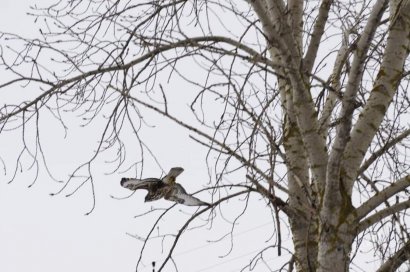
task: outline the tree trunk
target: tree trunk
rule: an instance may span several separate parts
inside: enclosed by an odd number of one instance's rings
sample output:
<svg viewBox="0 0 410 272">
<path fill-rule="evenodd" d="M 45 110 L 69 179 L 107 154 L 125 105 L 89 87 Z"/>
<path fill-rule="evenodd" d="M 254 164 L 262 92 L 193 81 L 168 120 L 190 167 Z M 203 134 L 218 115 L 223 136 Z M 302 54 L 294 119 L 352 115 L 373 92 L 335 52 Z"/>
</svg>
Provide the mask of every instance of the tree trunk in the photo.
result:
<svg viewBox="0 0 410 272">
<path fill-rule="evenodd" d="M 343 186 L 339 186 L 339 191 L 334 193 L 326 192 L 328 194 L 332 194 L 331 198 L 324 198 L 320 213 L 319 235 L 318 246 L 318 254 L 317 258 L 318 262 L 318 267 L 317 271 L 323 271 L 345 272 L 349 271 L 350 259 L 350 255 L 354 238 L 356 235 L 356 214 L 355 209 L 352 205 L 350 197 Z M 342 185 L 345 175 L 341 175 L 341 179 L 337 182 L 333 182 L 332 184 L 338 183 Z"/>
<path fill-rule="evenodd" d="M 292 236 L 294 245 L 296 266 L 297 271 L 317 271 L 317 257 L 318 253 L 317 240 L 318 226 L 317 221 L 315 217 L 306 218 L 302 216 L 294 219 L 290 219 L 290 224 L 293 237 Z"/>
<path fill-rule="evenodd" d="M 322 272 L 326 272 L 330 271 L 335 272 L 345 272 L 349 271 L 350 257 L 353 239 L 354 236 L 352 235 L 350 225 L 345 223 L 340 226 L 332 226 L 328 224 L 324 224 L 321 229 L 319 244 L 318 257 L 318 269 L 315 271 Z"/>
</svg>

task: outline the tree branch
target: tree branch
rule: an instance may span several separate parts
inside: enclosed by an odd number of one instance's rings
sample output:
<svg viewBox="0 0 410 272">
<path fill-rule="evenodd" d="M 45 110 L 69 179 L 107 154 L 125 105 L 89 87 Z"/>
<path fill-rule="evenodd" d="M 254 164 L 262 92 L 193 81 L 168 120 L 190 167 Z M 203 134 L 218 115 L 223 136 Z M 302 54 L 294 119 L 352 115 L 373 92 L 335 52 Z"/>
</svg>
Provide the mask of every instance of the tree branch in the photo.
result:
<svg viewBox="0 0 410 272">
<path fill-rule="evenodd" d="M 348 36 L 349 34 L 345 30 L 343 41 L 342 39 L 342 44 L 338 51 L 331 76 L 330 77 L 330 86 L 335 90 L 339 92 L 341 88 L 340 81 L 342 74 L 342 70 L 349 55 Z M 319 120 L 319 131 L 322 135 L 322 137 L 326 137 L 325 133 L 326 133 L 328 128 L 332 113 L 336 102 L 337 96 L 335 92 L 329 92 Z"/>
<path fill-rule="evenodd" d="M 365 230 L 369 227 L 387 217 L 410 207 L 410 200 L 405 201 L 386 208 L 380 211 L 379 211 L 372 215 L 364 219 L 359 223 L 358 228 L 358 233 L 359 233 Z"/>
<path fill-rule="evenodd" d="M 386 151 L 410 135 L 410 129 L 407 129 L 400 134 L 396 137 L 387 142 L 385 145 L 378 150 L 372 153 L 372 154 L 362 165 L 358 171 L 359 175 L 366 171 L 369 166 L 377 159 L 382 155 L 386 153 Z"/>
<path fill-rule="evenodd" d="M 401 10 L 392 24 L 384 53 L 382 62 L 371 92 L 365 107 L 353 129 L 350 140 L 346 147 L 344 154 L 344 167 L 346 175 L 346 183 L 347 188 L 352 189 L 352 184 L 356 179 L 359 168 L 368 148 L 386 113 L 400 82 L 404 68 L 404 64 L 409 52 L 408 46 L 410 38 L 408 34 L 410 31 L 410 20 L 406 17 L 410 12 L 410 3 L 408 3 Z"/>
<path fill-rule="evenodd" d="M 324 206 L 327 207 L 327 203 L 331 206 L 336 205 L 340 205 L 340 201 L 334 201 L 337 199 L 342 199 L 341 193 L 347 193 L 351 191 L 350 188 L 340 182 L 341 168 L 343 160 L 343 153 L 349 140 L 350 133 L 352 122 L 352 117 L 355 106 L 355 102 L 356 96 L 363 72 L 363 68 L 367 54 L 370 45 L 385 9 L 387 8 L 387 0 L 378 0 L 373 9 L 367 23 L 362 35 L 359 40 L 354 56 L 352 66 L 349 74 L 349 78 L 345 93 L 342 100 L 342 108 L 338 117 L 342 120 L 337 127 L 336 136 L 330 152 L 328 165 L 327 166 L 327 184 L 325 194 Z M 340 185 L 343 185 L 345 192 L 341 192 Z"/>
<path fill-rule="evenodd" d="M 125 97 L 134 101 L 139 104 L 156 112 L 162 115 L 175 122 L 182 127 L 194 132 L 199 135 L 203 137 L 211 142 L 216 144 L 226 151 L 230 155 L 234 157 L 239 161 L 245 165 L 253 169 L 265 179 L 273 184 L 276 188 L 288 194 L 288 190 L 283 186 L 275 182 L 254 164 L 246 159 L 230 148 L 230 147 L 205 133 L 201 131 L 196 128 L 189 125 L 166 112 L 156 107 L 130 95 L 128 93 L 117 90 L 119 92 Z"/>
<path fill-rule="evenodd" d="M 326 23 L 328 18 L 330 8 L 334 0 L 323 0 L 320 6 L 319 11 L 314 28 L 307 51 L 303 60 L 304 64 L 304 68 L 308 73 L 312 73 L 313 66 L 316 59 L 317 54 L 321 39 L 324 32 Z"/>
<path fill-rule="evenodd" d="M 405 189 L 410 186 L 410 175 L 408 175 L 393 183 L 392 184 L 373 196 L 359 207 L 356 210 L 357 218 L 359 221 L 376 208 L 382 203 L 397 193 Z"/>
<path fill-rule="evenodd" d="M 161 272 L 164 268 L 167 263 L 172 257 L 173 252 L 178 242 L 178 241 L 182 234 L 186 229 L 192 221 L 200 215 L 209 210 L 212 209 L 217 206 L 224 201 L 246 193 L 249 193 L 249 190 L 243 190 L 245 191 L 240 191 L 222 198 L 216 202 L 211 204 L 210 206 L 203 209 L 191 216 L 179 230 L 177 234 L 176 233 L 175 238 L 166 258 L 165 259 L 161 265 L 158 271 L 159 272 Z"/>
<path fill-rule="evenodd" d="M 294 216 L 296 215 L 295 211 L 291 209 L 287 203 L 280 198 L 275 195 L 271 193 L 264 187 L 254 178 L 249 175 L 245 175 L 256 187 L 256 191 L 258 192 L 269 200 L 272 204 L 272 205 L 277 207 L 281 210 L 287 215 L 290 216 Z"/>
<path fill-rule="evenodd" d="M 376 272 L 391 272 L 395 271 L 405 262 L 409 260 L 410 248 L 410 240 L 403 245 L 401 249 L 391 256 L 389 258 L 386 262 L 382 264 Z"/>
<path fill-rule="evenodd" d="M 241 43 L 229 38 L 220 36 L 209 36 L 205 37 L 195 37 L 177 41 L 169 44 L 159 46 L 143 55 L 125 64 L 118 64 L 107 67 L 102 67 L 86 72 L 81 73 L 81 74 L 58 82 L 54 84 L 50 82 L 34 78 L 30 78 L 27 80 L 40 82 L 52 87 L 34 99 L 29 102 L 25 102 L 22 106 L 16 107 L 17 109 L 9 113 L 0 116 L 0 122 L 9 119 L 9 118 L 29 109 L 43 99 L 57 92 L 64 93 L 74 86 L 76 82 L 101 74 L 117 71 L 126 70 L 163 52 L 179 47 L 185 47 L 189 46 L 194 47 L 207 47 L 200 42 L 222 42 L 233 46 L 242 50 L 250 55 L 248 60 L 252 62 L 256 62 L 263 59 L 261 55 L 251 48 Z M 19 82 L 24 79 L 15 79 L 11 81 L 0 85 L 0 87 Z M 277 68 L 282 66 L 274 64 L 271 60 L 268 64 L 273 68 Z M 70 88 L 68 88 L 64 91 L 60 90 L 71 83 L 73 83 Z M 225 54 L 229 54 L 228 50 L 223 50 Z"/>
</svg>

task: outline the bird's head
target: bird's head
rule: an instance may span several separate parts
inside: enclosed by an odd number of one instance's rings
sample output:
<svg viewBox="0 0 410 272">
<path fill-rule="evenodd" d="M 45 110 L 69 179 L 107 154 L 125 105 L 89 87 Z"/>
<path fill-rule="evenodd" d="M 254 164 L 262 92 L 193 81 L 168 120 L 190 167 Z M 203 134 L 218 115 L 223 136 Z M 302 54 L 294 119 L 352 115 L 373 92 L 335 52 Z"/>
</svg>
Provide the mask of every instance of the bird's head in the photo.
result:
<svg viewBox="0 0 410 272">
<path fill-rule="evenodd" d="M 125 182 L 129 179 L 128 178 L 123 177 L 120 182 L 120 184 L 122 187 L 126 187 L 124 186 Z"/>
</svg>

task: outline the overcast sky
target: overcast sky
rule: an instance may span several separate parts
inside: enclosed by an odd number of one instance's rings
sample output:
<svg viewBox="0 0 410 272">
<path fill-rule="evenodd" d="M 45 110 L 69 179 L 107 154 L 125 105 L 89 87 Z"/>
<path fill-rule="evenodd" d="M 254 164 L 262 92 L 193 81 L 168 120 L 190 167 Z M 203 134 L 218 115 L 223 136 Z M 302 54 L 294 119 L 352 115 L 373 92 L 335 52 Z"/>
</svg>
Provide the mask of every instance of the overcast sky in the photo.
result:
<svg viewBox="0 0 410 272">
<path fill-rule="evenodd" d="M 148 216 L 133 218 L 137 215 L 148 211 L 152 208 L 169 208 L 173 203 L 163 200 L 149 204 L 143 202 L 144 192 L 139 192 L 124 200 L 113 199 L 128 196 L 129 192 L 119 186 L 120 174 L 104 175 L 107 166 L 101 163 L 94 166 L 96 177 L 96 208 L 90 215 L 85 216 L 92 206 L 92 195 L 89 187 L 84 187 L 72 197 L 65 197 L 68 191 L 53 197 L 48 194 L 58 192 L 62 184 L 52 181 L 42 170 L 35 184 L 28 188 L 32 181 L 32 175 L 18 172 L 18 176 L 11 184 L 7 184 L 14 169 L 8 167 L 6 173 L 0 177 L 0 271 L 10 272 L 31 271 L 97 271 L 101 272 L 124 271 L 133 271 L 143 242 L 135 236 L 145 236 L 159 212 Z M 261 249 L 270 245 L 273 237 L 273 225 L 268 209 L 264 209 L 264 202 L 251 198 L 256 204 L 251 209 L 251 216 L 246 216 L 237 222 L 233 236 L 228 235 L 217 244 L 210 242 L 220 239 L 230 232 L 232 226 L 226 222 L 215 221 L 212 229 L 206 228 L 195 229 L 186 232 L 177 247 L 174 255 L 180 271 L 236 271 L 248 264 L 250 259 Z M 208 181 L 205 159 L 206 152 L 190 140 L 187 132 L 168 122 L 163 122 L 154 114 L 149 119 L 157 126 L 144 132 L 150 140 L 151 147 L 165 169 L 175 166 L 182 166 L 185 170 L 177 180 L 189 191 L 200 190 Z M 66 173 L 79 163 L 83 151 L 92 143 L 93 138 L 79 128 L 73 128 L 65 139 L 62 132 L 53 128 L 54 124 L 43 123 L 41 129 L 44 138 L 61 147 L 47 152 L 52 159 L 49 163 L 54 172 Z M 0 30 L 33 37 L 39 29 L 33 23 L 34 19 L 26 15 L 28 8 L 34 1 L 13 1 L 3 0 L 0 12 Z M 174 233 L 197 208 L 178 206 L 171 214 L 163 219 L 161 228 L 168 228 L 155 230 L 159 235 L 168 232 Z M 162 244 L 169 245 L 170 238 L 157 238 L 152 240 L 146 252 L 141 271 L 152 271 L 151 261 L 161 262 L 167 252 L 162 248 Z M 17 147 L 18 133 L 7 136 L 2 135 L 0 142 L 1 147 L 0 154 L 7 163 L 14 162 Z M 259 265 L 255 271 L 268 271 L 268 267 L 273 267 L 276 250 L 268 250 L 265 264 Z M 157 177 L 161 175 L 155 165 L 146 165 L 145 174 Z M 164 134 L 172 135 L 172 145 L 164 144 Z M 199 225 L 204 221 L 196 220 L 192 226 Z M 210 213 L 206 213 L 201 218 L 206 220 Z M 228 204 L 222 208 L 229 212 Z M 283 241 L 289 241 L 290 237 L 285 236 Z M 233 249 L 231 253 L 232 239 L 234 240 Z M 26 95 L 23 91 L 16 95 Z M 164 271 L 172 271 L 171 266 Z"/>
<path fill-rule="evenodd" d="M 133 218 L 154 208 L 168 208 L 174 203 L 163 200 L 144 204 L 145 192 L 138 192 L 124 200 L 117 199 L 129 196 L 129 192 L 119 185 L 120 178 L 131 173 L 106 175 L 107 166 L 102 159 L 92 167 L 95 174 L 96 206 L 90 215 L 84 216 L 94 206 L 90 186 L 85 186 L 71 197 L 66 197 L 75 187 L 51 198 L 50 193 L 56 193 L 63 185 L 52 180 L 42 170 L 35 184 L 28 189 L 33 180 L 32 173 L 20 173 L 12 183 L 7 184 L 15 169 L 7 168 L 7 173 L 0 172 L 0 271 L 10 272 L 33 271 L 49 272 L 90 271 L 106 272 L 119 271 L 134 271 L 142 245 L 142 239 L 149 231 L 160 212 Z M 194 228 L 184 233 L 173 255 L 180 272 L 218 271 L 239 271 L 262 249 L 271 246 L 275 237 L 270 209 L 255 195 L 250 198 L 251 205 L 246 214 L 237 221 L 231 236 L 232 224 L 236 214 L 244 205 L 244 201 L 237 200 L 220 206 L 226 218 L 218 217 L 210 227 Z M 206 151 L 188 137 L 190 133 L 148 111 L 143 119 L 156 126 L 144 130 L 143 135 L 165 171 L 174 166 L 182 166 L 185 170 L 177 179 L 190 193 L 205 187 L 209 179 L 205 161 Z M 55 123 L 43 122 L 41 128 L 42 137 L 52 148 L 46 146 L 50 167 L 62 179 L 85 159 L 85 153 L 97 142 L 90 128 L 72 127 L 65 139 L 62 129 L 55 129 Z M 154 237 L 147 246 L 140 271 L 152 271 L 151 261 L 161 262 L 167 253 L 172 237 L 162 237 L 166 232 L 175 234 L 197 208 L 178 205 L 172 212 L 161 220 L 160 228 L 155 230 Z M 25 0 L 17 1 L 3 0 L 0 12 L 0 30 L 32 37 L 39 29 L 26 14 L 32 1 Z M 10 166 L 16 160 L 19 133 L 0 136 L 0 155 Z M 276 249 L 269 249 L 264 256 L 265 263 L 259 262 L 254 271 L 268 271 L 275 266 Z M 162 174 L 151 158 L 145 165 L 144 174 L 148 177 L 158 177 Z M 284 260 L 289 257 L 285 247 L 290 245 L 291 238 L 285 230 L 282 235 Z M 193 222 L 191 227 L 200 226 L 212 215 L 208 212 Z M 10 89 L 12 95 L 27 95 L 31 89 L 18 90 Z M 202 193 L 200 198 L 210 202 L 210 195 Z M 0 68 L 0 82 L 6 81 Z M 173 271 L 171 261 L 168 269 L 163 271 Z M 0 89 L 0 101 L 5 94 Z M 135 150 L 126 150 L 132 156 Z M 377 266 L 376 261 L 369 267 Z M 180 91 L 179 96 L 187 95 Z"/>
</svg>

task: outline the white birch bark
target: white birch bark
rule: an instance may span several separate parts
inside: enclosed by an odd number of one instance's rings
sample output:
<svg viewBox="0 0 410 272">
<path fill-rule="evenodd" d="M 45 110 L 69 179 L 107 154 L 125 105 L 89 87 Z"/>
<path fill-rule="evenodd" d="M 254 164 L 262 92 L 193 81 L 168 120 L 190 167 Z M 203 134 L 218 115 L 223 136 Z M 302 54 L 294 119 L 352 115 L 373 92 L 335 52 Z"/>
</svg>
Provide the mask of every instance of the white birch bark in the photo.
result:
<svg viewBox="0 0 410 272">
<path fill-rule="evenodd" d="M 408 8 L 402 6 L 399 12 L 395 15 L 390 32 L 384 58 L 370 98 L 352 133 L 350 133 L 357 92 L 362 77 L 363 67 L 371 41 L 387 6 L 387 0 L 379 0 L 375 4 L 366 26 L 358 42 L 343 100 L 342 109 L 339 117 L 341 121 L 337 130 L 336 139 L 328 159 L 322 125 L 327 126 L 336 97 L 333 93 L 329 96 L 326 108 L 319 122 L 308 87 L 305 82 L 309 75 L 301 76 L 298 69 L 300 62 L 300 32 L 290 31 L 297 28 L 299 18 L 292 20 L 284 16 L 282 2 L 258 1 L 251 2 L 262 23 L 270 48 L 272 62 L 283 64 L 280 74 L 287 75 L 288 79 L 280 79 L 280 87 L 281 99 L 285 114 L 284 143 L 289 174 L 288 179 L 290 196 L 289 200 L 290 206 L 301 213 L 300 218 L 290 218 L 298 271 L 349 271 L 351 246 L 357 230 L 355 213 L 350 200 L 352 184 L 363 157 L 385 113 L 399 82 L 404 62 L 408 53 L 408 37 L 402 33 L 409 33 L 409 25 L 402 15 Z M 320 43 L 332 1 L 323 1 L 311 41 L 304 59 L 304 71 L 311 71 Z M 364 228 L 392 213 L 407 207 L 409 203 L 405 202 L 380 212 L 368 218 L 358 229 Z M 320 209 L 320 216 L 301 210 L 308 205 L 315 209 L 316 199 L 312 202 L 315 192 L 319 193 Z M 383 202 L 385 198 L 370 200 L 359 212 L 363 213 L 370 207 Z M 291 15 L 300 14 L 296 1 L 290 1 Z M 313 173 L 313 190 L 306 190 L 309 176 L 307 168 Z M 342 49 L 338 62 L 343 62 L 347 48 Z M 342 64 L 338 63 L 335 72 L 340 72 Z M 333 85 L 339 89 L 337 81 Z"/>
<path fill-rule="evenodd" d="M 396 91 L 402 76 L 404 63 L 409 53 L 410 29 L 410 19 L 408 15 L 410 12 L 410 5 L 407 0 L 405 4 L 398 10 L 391 23 L 389 35 L 387 39 L 387 43 L 382 62 L 379 71 L 369 98 L 364 109 L 361 114 L 351 133 L 351 138 L 344 153 L 344 171 L 346 174 L 346 186 L 350 195 L 361 163 L 372 140 L 379 127 Z"/>
<path fill-rule="evenodd" d="M 312 104 L 308 105 L 307 110 L 299 110 L 300 106 L 295 106 L 295 89 L 292 82 L 300 85 L 301 78 L 295 79 L 279 79 L 279 86 L 284 117 L 284 145 L 286 153 L 286 164 L 288 169 L 289 205 L 293 210 L 297 212 L 297 216 L 289 217 L 295 251 L 297 271 L 307 271 L 316 269 L 317 246 L 317 219 L 311 214 L 306 212 L 306 207 L 313 207 L 315 200 L 309 182 L 309 159 L 306 149 L 306 139 L 302 135 L 299 123 L 310 124 L 312 120 L 307 121 L 301 120 L 301 116 L 311 116 L 313 120 L 316 115 L 312 114 L 313 108 Z M 266 1 L 256 1 L 252 3 L 262 23 L 265 33 L 269 37 L 271 45 L 270 52 L 272 60 L 283 65 L 279 72 L 285 74 L 294 69 L 295 65 L 289 65 L 288 60 L 292 58 L 294 63 L 301 62 L 303 1 L 289 1 L 290 17 L 286 17 L 284 7 L 280 2 Z M 300 92 L 307 92 L 299 86 L 296 101 L 301 104 Z M 270 12 L 264 12 L 264 6 Z M 288 50 L 285 44 L 292 48 Z M 311 103 L 311 99 L 304 100 Z M 317 125 L 317 120 L 312 121 Z"/>
</svg>

